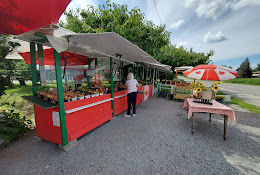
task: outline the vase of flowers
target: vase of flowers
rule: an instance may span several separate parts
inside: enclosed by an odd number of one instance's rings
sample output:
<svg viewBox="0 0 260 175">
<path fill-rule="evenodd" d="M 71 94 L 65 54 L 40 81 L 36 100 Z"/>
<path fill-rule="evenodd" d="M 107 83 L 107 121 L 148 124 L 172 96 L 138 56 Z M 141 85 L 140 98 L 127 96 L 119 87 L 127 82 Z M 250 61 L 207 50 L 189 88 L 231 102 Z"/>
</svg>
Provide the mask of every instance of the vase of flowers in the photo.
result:
<svg viewBox="0 0 260 175">
<path fill-rule="evenodd" d="M 214 92 L 219 90 L 219 88 L 218 84 L 221 84 L 221 82 L 218 82 L 214 81 L 214 84 L 210 87 L 206 87 L 202 82 L 198 82 L 195 84 L 194 82 L 189 85 L 190 88 L 194 90 L 195 90 L 196 93 L 200 95 L 198 96 L 203 99 L 211 99 L 213 91 L 214 91 Z"/>
</svg>

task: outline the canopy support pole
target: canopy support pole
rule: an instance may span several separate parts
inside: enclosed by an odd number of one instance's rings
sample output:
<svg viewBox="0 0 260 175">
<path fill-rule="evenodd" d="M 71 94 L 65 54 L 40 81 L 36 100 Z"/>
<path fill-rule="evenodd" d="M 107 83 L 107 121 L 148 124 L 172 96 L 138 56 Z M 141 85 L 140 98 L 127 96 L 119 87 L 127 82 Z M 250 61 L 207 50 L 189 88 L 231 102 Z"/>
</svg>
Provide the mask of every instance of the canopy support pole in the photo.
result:
<svg viewBox="0 0 260 175">
<path fill-rule="evenodd" d="M 37 95 L 38 87 L 37 82 L 37 78 L 36 63 L 36 55 L 35 46 L 35 42 L 30 42 L 30 49 L 31 63 L 32 79 L 33 91 L 33 95 Z"/>
<path fill-rule="evenodd" d="M 41 43 L 37 43 L 38 55 L 39 66 L 40 76 L 41 84 L 42 86 L 46 86 L 46 74 L 44 62 L 43 46 Z"/>
<path fill-rule="evenodd" d="M 121 81 L 125 80 L 124 79 L 124 73 L 123 66 L 123 62 L 121 62 Z"/>
<path fill-rule="evenodd" d="M 146 66 L 146 84 L 147 86 L 148 76 L 148 66 Z"/>
<path fill-rule="evenodd" d="M 142 74 L 142 78 L 144 81 L 144 74 L 145 70 L 144 65 L 141 67 L 143 67 L 142 71 L 143 69 Z"/>
<path fill-rule="evenodd" d="M 151 72 L 152 72 L 152 68 L 150 68 L 149 71 L 149 79 L 152 79 Z"/>
<path fill-rule="evenodd" d="M 136 79 L 138 82 L 138 63 L 136 63 Z"/>
<path fill-rule="evenodd" d="M 97 82 L 98 77 L 97 79 L 98 69 L 98 60 L 99 59 L 95 58 L 95 71 L 96 69 L 95 76 L 95 81 L 97 84 L 98 80 Z"/>
<path fill-rule="evenodd" d="M 68 144 L 67 129 L 66 124 L 65 109 L 64 102 L 63 89 L 62 82 L 61 69 L 60 54 L 54 49 L 55 67 L 56 76 L 56 80 L 58 96 L 59 112 L 60 118 L 60 122 L 62 137 L 62 146 L 64 146 Z"/>
<path fill-rule="evenodd" d="M 111 97 L 113 100 L 110 102 L 112 103 L 113 117 L 115 117 L 114 105 L 114 89 L 113 74 L 113 59 L 114 58 L 110 57 L 110 66 L 111 80 Z"/>
<path fill-rule="evenodd" d="M 133 63 L 131 67 L 132 69 L 132 73 L 134 74 L 135 73 L 134 69 L 134 65 Z"/>
<path fill-rule="evenodd" d="M 88 67 L 90 73 L 91 70 L 91 58 L 88 58 Z M 91 77 L 92 76 L 88 75 L 88 87 L 91 88 Z"/>
<path fill-rule="evenodd" d="M 153 79 L 152 80 L 153 90 L 152 94 L 154 94 L 154 91 L 155 87 L 154 89 L 155 82 L 154 84 L 155 74 L 155 68 L 153 68 Z"/>
</svg>

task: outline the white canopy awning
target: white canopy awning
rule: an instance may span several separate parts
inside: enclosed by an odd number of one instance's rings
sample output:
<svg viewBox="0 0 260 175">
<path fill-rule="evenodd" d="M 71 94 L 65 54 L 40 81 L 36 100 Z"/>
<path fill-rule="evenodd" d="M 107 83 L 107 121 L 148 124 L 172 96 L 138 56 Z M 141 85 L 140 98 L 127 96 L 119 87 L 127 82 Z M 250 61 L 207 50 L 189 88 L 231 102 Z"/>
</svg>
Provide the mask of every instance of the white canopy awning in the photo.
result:
<svg viewBox="0 0 260 175">
<path fill-rule="evenodd" d="M 52 47 L 59 52 L 67 51 L 78 54 L 90 57 L 91 58 L 107 58 L 111 57 L 130 63 L 140 62 L 162 70 L 171 72 L 171 66 L 163 65 L 147 53 L 138 47 L 116 33 L 112 32 L 99 33 L 77 34 L 73 32 L 66 29 L 62 28 L 55 24 L 51 24 L 38 29 L 34 30 L 15 36 L 15 38 L 20 40 L 29 42 L 33 41 L 42 43 L 46 48 Z M 23 50 L 20 48 L 19 52 L 28 52 L 29 43 L 26 43 L 26 49 Z"/>
<path fill-rule="evenodd" d="M 161 64 L 160 64 L 146 63 L 150 66 L 153 67 L 154 67 L 160 70 L 165 72 L 169 72 L 172 73 L 172 69 L 171 71 L 172 66 Z"/>
<path fill-rule="evenodd" d="M 75 43 L 76 43 L 87 46 L 96 51 L 97 51 L 111 55 L 116 57 L 119 56 L 123 59 L 126 60 L 133 62 L 137 62 L 150 63 L 160 64 L 160 63 L 140 48 L 116 33 L 112 32 L 106 32 L 102 33 L 98 33 L 78 34 L 68 35 L 62 36 L 66 38 L 69 37 L 69 41 Z"/>
<path fill-rule="evenodd" d="M 186 71 L 186 70 L 194 68 L 191 66 L 183 66 L 181 67 L 175 67 L 175 70 L 173 71 L 178 72 L 176 71 L 181 72 Z"/>
</svg>

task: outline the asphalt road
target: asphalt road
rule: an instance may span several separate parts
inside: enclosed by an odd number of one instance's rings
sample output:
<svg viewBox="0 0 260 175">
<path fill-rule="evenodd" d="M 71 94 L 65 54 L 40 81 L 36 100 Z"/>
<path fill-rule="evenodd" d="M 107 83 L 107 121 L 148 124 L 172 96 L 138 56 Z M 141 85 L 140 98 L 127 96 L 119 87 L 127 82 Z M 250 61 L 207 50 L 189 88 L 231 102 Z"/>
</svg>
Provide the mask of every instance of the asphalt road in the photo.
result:
<svg viewBox="0 0 260 175">
<path fill-rule="evenodd" d="M 246 85 L 237 84 L 227 83 L 223 83 L 219 85 L 220 89 L 220 91 L 231 95 L 231 96 L 242 100 L 250 104 L 260 107 L 260 86 Z M 190 82 L 194 80 L 179 76 L 178 78 L 183 79 Z M 208 87 L 209 86 L 213 83 L 210 82 L 207 82 Z M 203 81 L 199 80 L 202 82 L 206 85 L 206 81 Z"/>
</svg>

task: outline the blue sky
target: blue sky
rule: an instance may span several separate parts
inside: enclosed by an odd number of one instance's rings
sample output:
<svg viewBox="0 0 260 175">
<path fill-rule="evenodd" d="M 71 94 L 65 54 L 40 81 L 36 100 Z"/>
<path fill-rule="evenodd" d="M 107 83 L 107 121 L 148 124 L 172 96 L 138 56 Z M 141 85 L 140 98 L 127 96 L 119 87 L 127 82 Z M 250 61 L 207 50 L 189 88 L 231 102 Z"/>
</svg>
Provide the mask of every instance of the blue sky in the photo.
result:
<svg viewBox="0 0 260 175">
<path fill-rule="evenodd" d="M 236 59 L 240 58 L 244 59 L 247 57 L 252 57 L 253 67 L 260 62 L 260 0 L 155 0 L 155 1 L 162 23 L 166 25 L 166 30 L 171 32 L 171 44 L 179 46 L 181 45 L 188 49 L 192 47 L 197 52 L 207 52 L 211 49 L 215 50 L 215 55 L 210 59 L 214 62 L 220 62 L 230 60 L 229 63 L 234 64 L 235 59 L 238 65 L 242 63 Z M 156 25 L 160 25 L 160 21 L 155 8 L 153 0 L 112 0 L 112 2 L 120 4 L 127 4 L 130 9 L 138 6 L 145 15 L 145 19 L 153 21 Z M 104 4 L 106 0 L 72 0 L 67 9 L 85 8 L 89 5 L 96 7 L 100 4 Z M 60 19 L 65 20 L 64 15 Z"/>
</svg>

